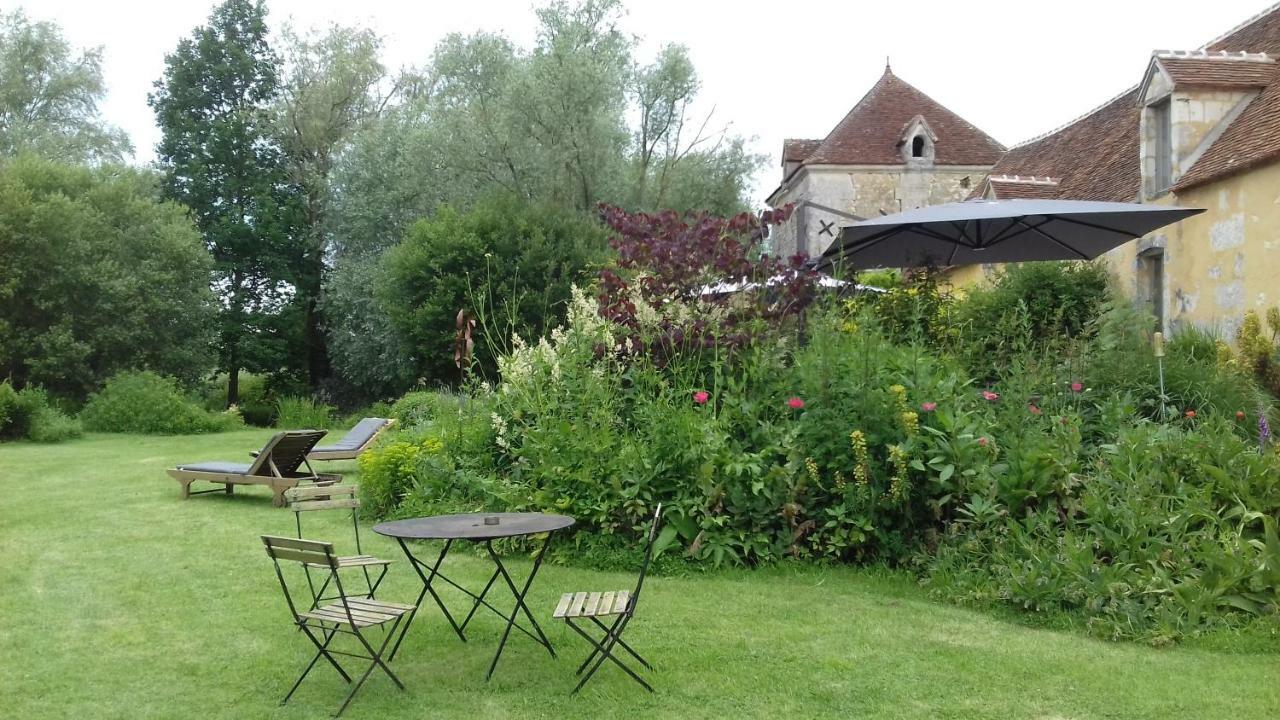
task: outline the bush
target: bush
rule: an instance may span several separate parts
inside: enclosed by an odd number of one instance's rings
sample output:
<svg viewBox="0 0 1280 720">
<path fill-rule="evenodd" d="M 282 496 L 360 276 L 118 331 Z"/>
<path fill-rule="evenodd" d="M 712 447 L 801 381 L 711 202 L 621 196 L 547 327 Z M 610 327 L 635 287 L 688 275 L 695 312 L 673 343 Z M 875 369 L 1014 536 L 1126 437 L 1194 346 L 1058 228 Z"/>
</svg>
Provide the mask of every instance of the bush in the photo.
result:
<svg viewBox="0 0 1280 720">
<path fill-rule="evenodd" d="M 376 402 L 363 408 L 349 413 L 339 420 L 336 425 L 338 427 L 348 428 L 352 427 L 365 418 L 371 417 L 386 418 L 392 418 L 392 406 L 384 402 Z"/>
<path fill-rule="evenodd" d="M 406 427 L 425 424 L 434 419 L 443 403 L 454 402 L 449 396 L 436 391 L 414 391 L 404 395 L 391 406 L 389 417 L 398 421 L 402 426 Z"/>
<path fill-rule="evenodd" d="M 313 398 L 299 397 L 285 397 L 277 401 L 276 426 L 287 429 L 326 429 L 330 427 L 331 416 L 334 412 L 334 408 L 326 404 L 316 402 Z"/>
<path fill-rule="evenodd" d="M 374 283 L 383 310 L 400 336 L 406 339 L 415 366 L 413 376 L 434 382 L 454 384 L 460 377 L 452 355 L 457 313 L 467 307 L 477 314 L 481 323 L 475 354 L 476 368 L 482 373 L 493 372 L 496 354 L 507 344 L 512 332 L 535 338 L 562 319 L 571 285 L 606 254 L 603 228 L 577 214 L 545 205 L 532 205 L 514 198 L 483 201 L 467 213 L 446 207 L 414 226 L 407 239 L 384 254 L 382 281 Z"/>
<path fill-rule="evenodd" d="M 79 423 L 51 405 L 48 396 L 42 388 L 29 387 L 16 392 L 9 382 L 0 382 L 0 439 L 15 439 L 24 438 L 43 443 L 53 443 L 81 436 L 82 431 Z"/>
<path fill-rule="evenodd" d="M 1272 403 L 1247 371 L 1235 363 L 1223 362 L 1223 348 L 1210 334 L 1188 328 L 1180 329 L 1167 344 L 1163 365 L 1165 395 L 1161 398 L 1160 365 L 1154 355 L 1149 317 L 1135 310 L 1124 300 L 1106 305 L 1096 324 L 1097 340 L 1088 346 L 1088 382 L 1098 393 L 1106 395 L 1127 395 L 1135 398 L 1138 410 L 1147 417 L 1160 420 L 1181 417 L 1188 409 L 1200 412 L 1210 411 L 1228 418 L 1239 411 L 1254 413 Z"/>
<path fill-rule="evenodd" d="M 147 434 L 188 434 L 217 432 L 236 429 L 244 425 L 238 413 L 216 413 L 207 411 L 183 395 L 174 379 L 163 377 L 149 371 L 132 371 L 119 374 L 109 380 L 102 390 L 92 395 L 81 414 L 81 420 L 88 429 L 96 431 Z"/>
<path fill-rule="evenodd" d="M 965 337 L 964 354 L 968 366 L 974 374 L 982 375 L 1028 347 L 1055 346 L 1088 332 L 1110 298 L 1109 280 L 1105 266 L 1100 263 L 1049 263 L 1042 262 L 1007 266 L 990 286 L 975 289 L 956 308 L 957 331 Z"/>
<path fill-rule="evenodd" d="M 494 476 L 486 451 L 492 441 L 487 405 L 482 401 L 468 401 L 461 405 L 452 404 L 434 415 L 432 423 L 425 425 L 401 424 L 388 440 L 360 455 L 360 488 L 363 512 L 374 518 L 419 516 L 453 512 L 506 509 L 512 507 L 500 489 L 503 483 Z"/>
<path fill-rule="evenodd" d="M 1237 625 L 1280 610 L 1280 540 L 1277 536 L 1276 513 L 1280 512 L 1279 457 L 1242 439 L 1227 419 L 1210 419 L 1163 425 L 1145 422 L 1126 429 L 1063 494 L 1018 512 L 989 496 L 975 493 L 965 502 L 963 517 L 951 527 L 935 558 L 928 560 L 928 580 L 937 593 L 960 601 L 1009 604 L 1032 611 L 1067 610 L 1084 614 L 1093 629 L 1110 638 L 1143 638 L 1159 644 L 1218 625 Z"/>
</svg>

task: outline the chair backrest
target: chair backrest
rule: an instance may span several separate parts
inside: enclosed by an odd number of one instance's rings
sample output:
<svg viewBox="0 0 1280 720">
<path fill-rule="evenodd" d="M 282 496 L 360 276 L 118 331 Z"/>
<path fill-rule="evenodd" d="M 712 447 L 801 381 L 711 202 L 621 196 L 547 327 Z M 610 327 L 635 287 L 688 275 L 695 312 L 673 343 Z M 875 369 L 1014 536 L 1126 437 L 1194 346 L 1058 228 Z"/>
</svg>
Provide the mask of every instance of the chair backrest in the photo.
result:
<svg viewBox="0 0 1280 720">
<path fill-rule="evenodd" d="M 652 560 L 654 547 L 660 530 L 662 515 L 662 504 L 658 503 L 654 513 L 651 526 L 647 539 L 644 559 L 634 591 L 631 595 L 627 612 L 633 614 Z"/>
<path fill-rule="evenodd" d="M 335 446 L 340 448 L 354 450 L 359 449 L 370 443 L 380 432 L 395 421 L 387 419 L 370 417 L 363 419 L 352 428 Z"/>
<path fill-rule="evenodd" d="M 302 486 L 286 489 L 284 495 L 290 509 L 294 511 L 298 537 L 302 538 L 301 517 L 304 512 L 350 509 L 357 554 L 362 552 L 358 525 L 357 510 L 361 505 L 357 495 L 358 487 L 354 485 L 336 485 Z"/>
<path fill-rule="evenodd" d="M 278 472 L 281 476 L 288 477 L 296 473 L 301 465 L 306 464 L 310 470 L 307 456 L 311 450 L 327 432 L 322 430 L 296 430 L 277 433 L 266 443 L 249 470 L 249 475 L 274 476 Z"/>
<path fill-rule="evenodd" d="M 290 587 L 281 566 L 281 562 L 296 562 L 306 567 L 317 565 L 326 568 L 337 591 L 339 598 L 345 596 L 338 570 L 338 561 L 331 543 L 313 540 L 261 535 L 268 556 L 272 559 L 276 573 L 290 610 L 296 622 L 301 622 L 297 605 L 294 601 Z M 313 603 L 309 602 L 304 606 L 309 610 Z"/>
</svg>

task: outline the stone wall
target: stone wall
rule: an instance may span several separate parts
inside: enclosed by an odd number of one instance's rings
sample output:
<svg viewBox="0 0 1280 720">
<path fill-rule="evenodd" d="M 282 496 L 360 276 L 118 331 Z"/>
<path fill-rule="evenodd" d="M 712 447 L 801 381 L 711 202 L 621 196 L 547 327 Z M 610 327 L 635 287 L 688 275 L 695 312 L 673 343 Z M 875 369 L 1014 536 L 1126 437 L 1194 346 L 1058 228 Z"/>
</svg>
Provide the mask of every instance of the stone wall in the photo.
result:
<svg viewBox="0 0 1280 720">
<path fill-rule="evenodd" d="M 775 207 L 802 200 L 862 217 L 872 217 L 930 205 L 963 200 L 991 168 L 983 166 L 937 166 L 921 167 L 902 165 L 898 166 L 810 166 L 799 171 L 787 188 L 775 198 Z M 822 232 L 823 222 L 836 221 L 836 228 L 851 221 L 810 207 L 804 212 L 799 212 L 774 234 L 773 251 L 785 255 L 801 252 L 814 256 L 821 254 L 835 238 Z"/>
</svg>

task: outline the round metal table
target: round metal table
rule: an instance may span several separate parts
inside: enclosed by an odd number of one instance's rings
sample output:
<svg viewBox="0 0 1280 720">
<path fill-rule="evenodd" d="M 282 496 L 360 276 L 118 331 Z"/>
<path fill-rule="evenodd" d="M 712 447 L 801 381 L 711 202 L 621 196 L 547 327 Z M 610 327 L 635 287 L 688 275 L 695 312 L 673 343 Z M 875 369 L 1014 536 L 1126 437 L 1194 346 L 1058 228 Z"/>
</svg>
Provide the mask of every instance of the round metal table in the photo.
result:
<svg viewBox="0 0 1280 720">
<path fill-rule="evenodd" d="M 525 602 L 525 598 L 539 569 L 544 553 L 556 531 L 571 527 L 576 521 L 568 516 L 539 513 L 476 513 L 425 517 L 386 522 L 374 526 L 373 532 L 396 539 L 424 585 L 416 604 L 420 608 L 427 594 L 431 596 L 459 638 L 466 642 L 465 629 L 480 606 L 484 606 L 506 620 L 506 627 L 485 678 L 492 676 L 513 627 L 520 630 L 544 647 L 555 657 L 555 651 Z M 493 573 L 480 593 L 476 594 L 441 573 L 440 568 L 455 541 L 483 542 L 495 568 Z M 533 565 L 522 586 L 518 586 L 491 545 L 494 539 L 546 535 L 536 553 Z M 472 605 L 465 618 L 459 623 L 440 597 L 433 585 L 436 580 L 444 581 L 473 599 Z M 444 546 L 433 563 L 423 561 L 411 552 L 407 540 L 444 540 Z M 500 577 L 516 602 L 508 614 L 485 599 Z M 388 659 L 394 658 L 416 614 L 416 610 L 410 614 Z M 516 621 L 521 612 L 532 627 L 532 631 Z"/>
</svg>

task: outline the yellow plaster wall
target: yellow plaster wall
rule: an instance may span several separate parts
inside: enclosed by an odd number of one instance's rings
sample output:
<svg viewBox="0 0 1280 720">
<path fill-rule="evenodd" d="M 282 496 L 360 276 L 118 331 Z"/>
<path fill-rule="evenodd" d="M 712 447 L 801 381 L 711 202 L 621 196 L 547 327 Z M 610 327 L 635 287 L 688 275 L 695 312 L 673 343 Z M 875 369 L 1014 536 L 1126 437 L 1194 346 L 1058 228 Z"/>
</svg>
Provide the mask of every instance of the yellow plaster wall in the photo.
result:
<svg viewBox="0 0 1280 720">
<path fill-rule="evenodd" d="M 1156 203 L 1205 208 L 1206 212 L 1122 247 L 1105 256 L 1126 295 L 1137 297 L 1139 272 L 1139 252 L 1144 243 L 1164 243 L 1165 252 L 1164 299 L 1166 331 L 1176 331 L 1179 326 L 1193 324 L 1216 331 L 1227 340 L 1233 336 L 1246 310 L 1261 310 L 1280 303 L 1280 162 L 1179 194 L 1162 196 Z"/>
</svg>

